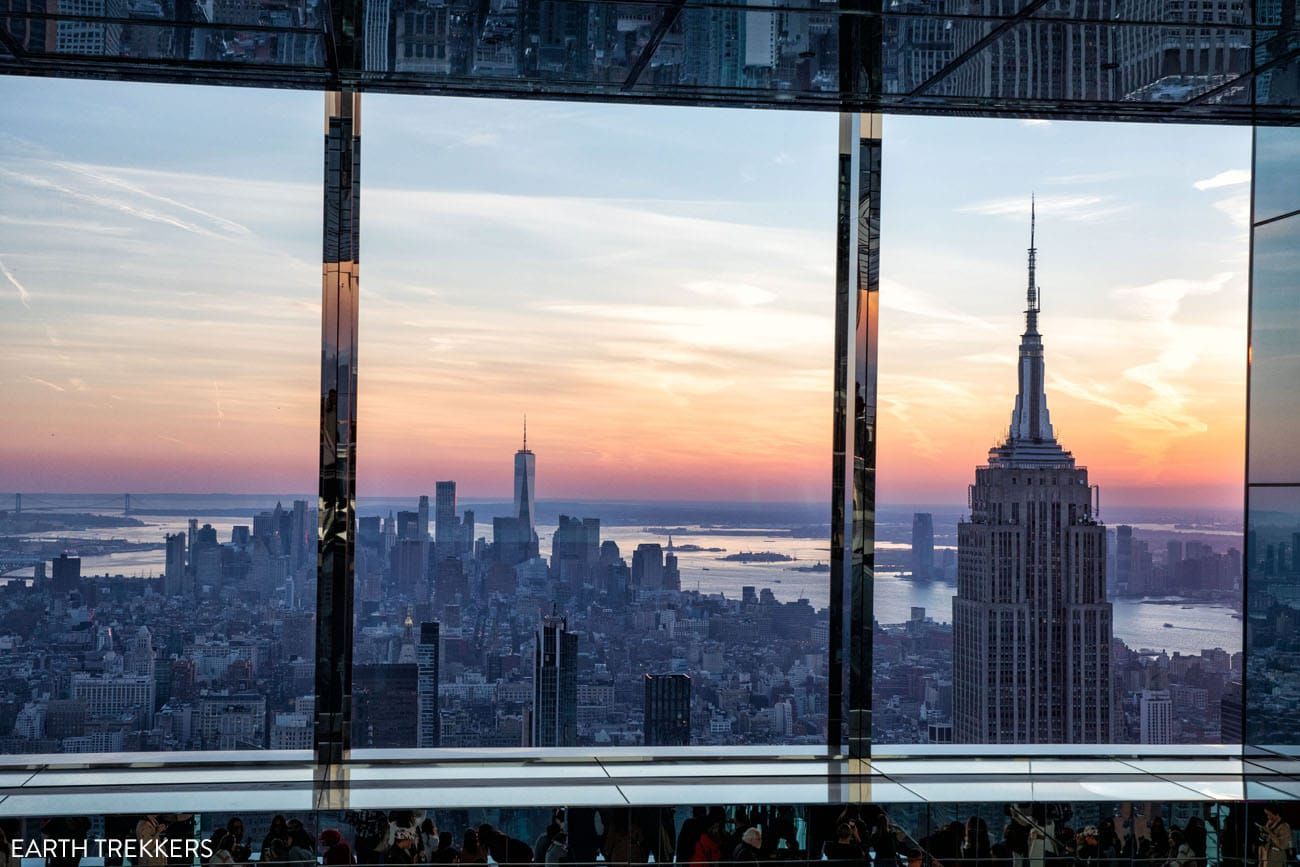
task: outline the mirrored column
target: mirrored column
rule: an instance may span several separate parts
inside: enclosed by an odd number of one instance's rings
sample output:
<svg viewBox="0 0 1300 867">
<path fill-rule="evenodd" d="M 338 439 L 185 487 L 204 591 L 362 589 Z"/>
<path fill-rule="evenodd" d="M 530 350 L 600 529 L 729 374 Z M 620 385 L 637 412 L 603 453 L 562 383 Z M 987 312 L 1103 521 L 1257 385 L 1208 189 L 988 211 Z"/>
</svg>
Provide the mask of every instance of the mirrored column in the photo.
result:
<svg viewBox="0 0 1300 867">
<path fill-rule="evenodd" d="M 356 415 L 358 300 L 360 94 L 349 90 L 325 94 L 325 159 L 322 314 L 321 414 L 317 590 L 315 748 L 317 764 L 327 772 L 347 758 L 350 747 L 350 696 L 351 692 L 356 468 Z"/>
<path fill-rule="evenodd" d="M 840 134 L 836 277 L 835 384 L 834 407 L 830 626 L 831 644 L 829 742 L 831 749 L 851 758 L 868 758 L 871 744 L 871 675 L 872 579 L 874 563 L 876 378 L 880 206 L 881 118 L 879 114 L 841 114 Z"/>
<path fill-rule="evenodd" d="M 1300 584 L 1300 182 L 1300 130 L 1293 128 L 1259 128 L 1255 129 L 1251 245 L 1251 310 L 1247 442 L 1247 518 L 1244 562 L 1246 647 L 1244 711 L 1240 730 L 1248 755 L 1293 753 L 1300 744 Z M 1225 710 L 1224 741 L 1229 742 L 1229 720 Z"/>
</svg>

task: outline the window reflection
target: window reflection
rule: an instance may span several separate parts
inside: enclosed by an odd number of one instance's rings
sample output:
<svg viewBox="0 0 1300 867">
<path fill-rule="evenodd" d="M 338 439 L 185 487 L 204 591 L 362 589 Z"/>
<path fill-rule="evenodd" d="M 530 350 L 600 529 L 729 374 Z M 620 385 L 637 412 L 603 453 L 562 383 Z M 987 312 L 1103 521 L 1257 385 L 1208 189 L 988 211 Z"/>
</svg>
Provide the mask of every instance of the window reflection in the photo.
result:
<svg viewBox="0 0 1300 867">
<path fill-rule="evenodd" d="M 1296 640 L 1300 603 L 1300 487 L 1252 487 L 1249 491 L 1249 524 L 1247 538 L 1248 614 L 1246 635 L 1248 650 L 1247 693 L 1250 703 L 1246 717 L 1248 744 L 1294 744 L 1300 735 L 1297 713 L 1300 709 L 1300 673 L 1293 664 L 1300 647 Z"/>
<path fill-rule="evenodd" d="M 1249 478 L 1252 483 L 1293 483 L 1300 479 L 1300 456 L 1295 447 L 1295 433 L 1300 415 L 1300 397 L 1295 388 L 1300 379 L 1300 219 L 1290 218 L 1259 226 L 1254 229 L 1252 300 L 1249 459 Z"/>
<path fill-rule="evenodd" d="M 1255 173 L 1262 181 L 1254 187 L 1254 221 L 1258 222 L 1271 219 L 1300 209 L 1300 179 L 1295 171 L 1295 166 L 1300 160 L 1300 134 L 1294 128 L 1278 127 L 1257 127 L 1254 132 L 1255 140 Z"/>
</svg>

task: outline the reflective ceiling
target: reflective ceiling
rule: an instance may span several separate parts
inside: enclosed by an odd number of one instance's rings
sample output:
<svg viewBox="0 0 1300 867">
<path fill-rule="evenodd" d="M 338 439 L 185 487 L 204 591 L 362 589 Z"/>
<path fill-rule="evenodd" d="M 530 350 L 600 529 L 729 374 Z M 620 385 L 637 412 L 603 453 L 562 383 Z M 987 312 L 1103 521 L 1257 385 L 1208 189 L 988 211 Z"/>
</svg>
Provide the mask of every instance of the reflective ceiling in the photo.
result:
<svg viewBox="0 0 1300 867">
<path fill-rule="evenodd" d="M 1225 122 L 1287 123 L 1300 115 L 1300 43 L 1293 0 L 1099 0 L 637 0 L 17 0 L 0 0 L 0 72 L 313 88 L 353 86 L 366 90 L 749 106 Z"/>
</svg>

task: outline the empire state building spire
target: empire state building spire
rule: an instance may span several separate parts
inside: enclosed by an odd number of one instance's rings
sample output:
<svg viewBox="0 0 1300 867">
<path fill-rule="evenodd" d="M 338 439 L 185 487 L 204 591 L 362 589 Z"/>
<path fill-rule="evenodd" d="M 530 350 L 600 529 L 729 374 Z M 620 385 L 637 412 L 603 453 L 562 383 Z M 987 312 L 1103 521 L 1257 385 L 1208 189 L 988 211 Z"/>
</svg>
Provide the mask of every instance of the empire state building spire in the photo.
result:
<svg viewBox="0 0 1300 867">
<path fill-rule="evenodd" d="M 1042 338 L 1038 330 L 1038 318 L 1041 308 L 1040 292 L 1036 280 L 1036 206 L 1031 198 L 1031 228 L 1028 255 L 1028 279 L 1025 330 L 1021 337 L 1018 365 L 1018 388 L 1007 439 L 990 453 L 990 463 L 1072 463 L 1072 458 L 1056 441 L 1046 400 L 1044 354 Z"/>
<path fill-rule="evenodd" d="M 969 519 L 958 524 L 958 594 L 953 600 L 953 739 L 955 743 L 1113 743 L 1117 721 L 1112 650 L 1114 611 L 1106 596 L 1107 530 L 1096 518 L 1088 473 L 1056 440 L 1048 413 L 1044 385 L 1044 350 L 1038 327 L 1040 296 L 1036 280 L 1035 208 L 1032 203 L 1025 327 L 1019 346 L 1017 399 L 1006 439 L 989 452 L 987 465 L 975 467 L 975 483 L 968 488 Z"/>
</svg>

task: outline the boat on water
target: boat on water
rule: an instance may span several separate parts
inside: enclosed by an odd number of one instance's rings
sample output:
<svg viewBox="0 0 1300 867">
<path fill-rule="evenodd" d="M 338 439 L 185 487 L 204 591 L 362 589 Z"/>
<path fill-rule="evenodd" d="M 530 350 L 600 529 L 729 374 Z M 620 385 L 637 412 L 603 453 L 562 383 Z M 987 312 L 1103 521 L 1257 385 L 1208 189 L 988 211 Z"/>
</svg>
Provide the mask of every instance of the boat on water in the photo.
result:
<svg viewBox="0 0 1300 867">
<path fill-rule="evenodd" d="M 1174 624 L 1170 623 L 1167 622 L 1163 624 L 1164 628 L 1174 628 Z"/>
</svg>

